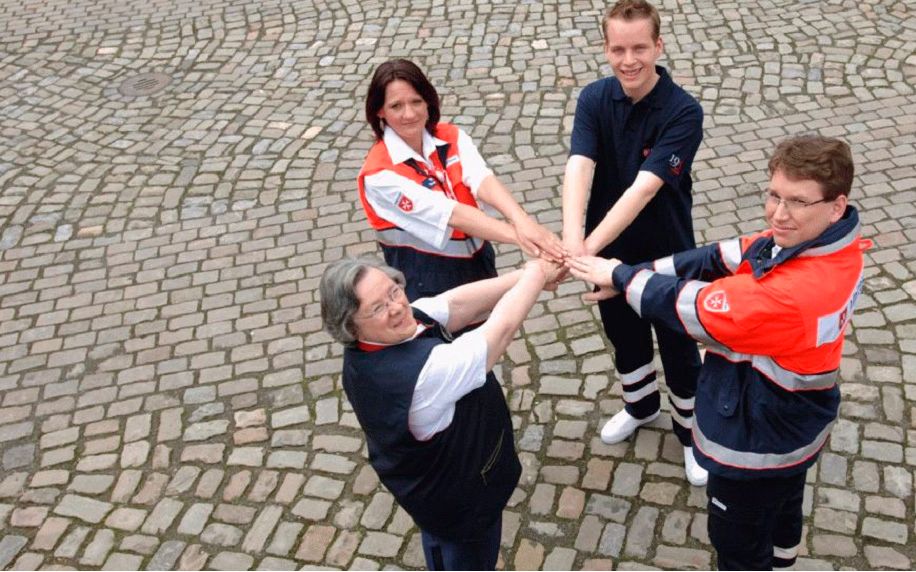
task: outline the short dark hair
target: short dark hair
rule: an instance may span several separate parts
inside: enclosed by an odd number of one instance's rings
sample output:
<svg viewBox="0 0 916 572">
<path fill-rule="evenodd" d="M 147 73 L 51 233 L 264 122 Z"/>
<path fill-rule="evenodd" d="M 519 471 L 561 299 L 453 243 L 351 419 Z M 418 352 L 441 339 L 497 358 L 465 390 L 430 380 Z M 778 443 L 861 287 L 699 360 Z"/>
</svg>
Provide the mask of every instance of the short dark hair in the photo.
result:
<svg viewBox="0 0 916 572">
<path fill-rule="evenodd" d="M 841 196 L 848 196 L 851 190 L 854 174 L 854 167 L 850 147 L 842 140 L 811 134 L 789 138 L 779 143 L 769 161 L 768 168 L 770 176 L 779 170 L 788 178 L 795 180 L 813 180 L 820 184 L 825 200 L 831 201 Z"/>
<path fill-rule="evenodd" d="M 407 284 L 402 272 L 389 266 L 376 256 L 367 254 L 357 257 L 347 257 L 330 264 L 323 273 L 319 286 L 321 316 L 325 331 L 334 339 L 346 346 L 355 346 L 357 339 L 356 330 L 353 318 L 360 305 L 360 301 L 355 292 L 357 285 L 371 267 L 383 272 L 402 288 Z"/>
<path fill-rule="evenodd" d="M 385 101 L 386 89 L 389 83 L 396 80 L 403 80 L 410 84 L 426 102 L 428 114 L 426 128 L 432 135 L 440 118 L 440 102 L 438 94 L 433 85 L 416 64 L 409 60 L 403 59 L 394 59 L 381 64 L 376 68 L 367 92 L 365 108 L 366 119 L 379 141 L 383 138 L 384 130 L 384 121 L 377 116 Z"/>
<path fill-rule="evenodd" d="M 607 9 L 602 20 L 602 30 L 606 43 L 608 39 L 607 28 L 609 20 L 614 19 L 621 19 L 627 22 L 642 19 L 647 19 L 651 20 L 653 27 L 653 40 L 657 40 L 660 36 L 660 16 L 657 10 L 652 4 L 645 0 L 620 0 L 615 4 Z"/>
</svg>

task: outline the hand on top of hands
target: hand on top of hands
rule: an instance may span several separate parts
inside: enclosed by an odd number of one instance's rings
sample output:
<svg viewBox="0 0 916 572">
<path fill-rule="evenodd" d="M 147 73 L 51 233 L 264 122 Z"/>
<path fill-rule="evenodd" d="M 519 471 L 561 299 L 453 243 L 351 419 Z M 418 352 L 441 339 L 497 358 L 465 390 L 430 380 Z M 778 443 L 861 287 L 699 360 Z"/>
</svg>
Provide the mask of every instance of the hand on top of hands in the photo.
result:
<svg viewBox="0 0 916 572">
<path fill-rule="evenodd" d="M 527 216 L 513 223 L 519 245 L 525 253 L 531 256 L 540 257 L 555 263 L 562 263 L 567 254 L 563 244 L 557 236 L 531 218 Z"/>
<path fill-rule="evenodd" d="M 596 291 L 585 294 L 583 298 L 588 301 L 596 301 L 610 298 L 620 293 L 613 286 L 613 271 L 621 262 L 617 259 L 605 259 L 600 257 L 584 255 L 568 257 L 565 263 L 572 275 L 596 286 Z"/>
</svg>

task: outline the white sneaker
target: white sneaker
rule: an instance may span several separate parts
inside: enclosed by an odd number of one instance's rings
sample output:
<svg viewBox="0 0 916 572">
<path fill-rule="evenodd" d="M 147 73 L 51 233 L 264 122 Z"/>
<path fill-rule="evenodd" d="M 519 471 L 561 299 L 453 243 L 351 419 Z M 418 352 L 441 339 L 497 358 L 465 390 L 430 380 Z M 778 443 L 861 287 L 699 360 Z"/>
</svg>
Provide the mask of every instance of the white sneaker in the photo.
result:
<svg viewBox="0 0 916 572">
<path fill-rule="evenodd" d="M 601 431 L 601 440 L 607 444 L 614 444 L 622 441 L 629 437 L 637 428 L 654 420 L 659 416 L 659 410 L 644 419 L 637 419 L 633 417 L 624 409 L 612 417 L 604 426 Z"/>
<path fill-rule="evenodd" d="M 702 468 L 697 462 L 694 456 L 692 447 L 684 447 L 684 456 L 685 470 L 688 482 L 692 485 L 700 487 L 706 485 L 708 480 L 708 471 Z"/>
</svg>

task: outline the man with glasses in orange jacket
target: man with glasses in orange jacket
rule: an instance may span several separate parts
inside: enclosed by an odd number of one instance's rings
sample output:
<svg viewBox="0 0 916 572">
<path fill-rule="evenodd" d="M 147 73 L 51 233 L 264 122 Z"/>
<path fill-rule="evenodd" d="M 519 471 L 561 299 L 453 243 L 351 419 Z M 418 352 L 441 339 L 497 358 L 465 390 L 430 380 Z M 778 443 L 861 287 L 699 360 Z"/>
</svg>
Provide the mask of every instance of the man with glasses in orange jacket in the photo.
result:
<svg viewBox="0 0 916 572">
<path fill-rule="evenodd" d="M 769 163 L 770 184 L 763 194 L 768 231 L 694 249 L 638 266 L 623 265 L 619 260 L 584 256 L 569 260 L 572 274 L 601 288 L 586 297 L 595 300 L 624 293 L 627 302 L 640 316 L 705 343 L 707 350 L 697 387 L 692 435 L 697 461 L 710 473 L 707 487 L 709 536 L 717 552 L 719 569 L 771 569 L 793 565 L 801 541 L 803 492 L 807 469 L 814 464 L 839 413 L 840 392 L 837 385 L 844 333 L 863 283 L 863 251 L 869 243 L 861 238 L 858 211 L 847 203 L 854 171 L 850 149 L 843 141 L 816 136 L 800 136 L 779 143 Z"/>
</svg>

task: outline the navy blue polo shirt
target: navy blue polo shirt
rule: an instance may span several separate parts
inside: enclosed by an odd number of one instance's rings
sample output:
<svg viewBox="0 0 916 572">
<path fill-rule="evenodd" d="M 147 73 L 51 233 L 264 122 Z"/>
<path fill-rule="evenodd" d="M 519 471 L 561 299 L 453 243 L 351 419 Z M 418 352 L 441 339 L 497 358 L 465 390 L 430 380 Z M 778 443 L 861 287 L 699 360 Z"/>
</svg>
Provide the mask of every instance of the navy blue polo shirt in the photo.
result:
<svg viewBox="0 0 916 572">
<path fill-rule="evenodd" d="M 660 78 L 651 92 L 634 105 L 624 92 L 618 80 L 612 77 L 599 80 L 586 86 L 579 96 L 571 141 L 570 155 L 582 155 L 595 161 L 596 166 L 586 214 L 586 234 L 591 233 L 634 180 L 640 170 L 652 172 L 664 181 L 664 185 L 628 228 L 600 253 L 605 257 L 616 257 L 629 264 L 654 260 L 673 253 L 695 247 L 691 212 L 692 204 L 692 182 L 690 171 L 694 157 L 702 139 L 703 112 L 697 101 L 673 82 L 664 67 L 655 66 Z"/>
</svg>

